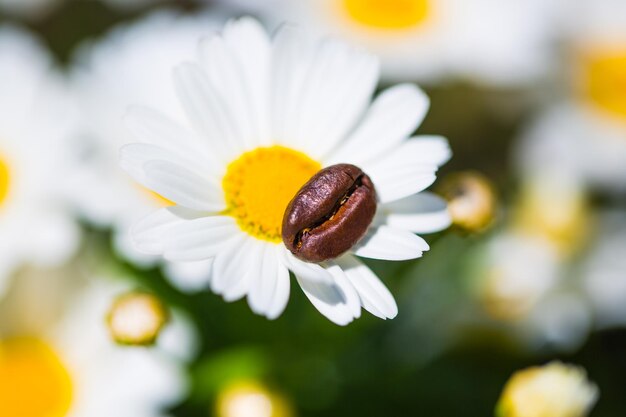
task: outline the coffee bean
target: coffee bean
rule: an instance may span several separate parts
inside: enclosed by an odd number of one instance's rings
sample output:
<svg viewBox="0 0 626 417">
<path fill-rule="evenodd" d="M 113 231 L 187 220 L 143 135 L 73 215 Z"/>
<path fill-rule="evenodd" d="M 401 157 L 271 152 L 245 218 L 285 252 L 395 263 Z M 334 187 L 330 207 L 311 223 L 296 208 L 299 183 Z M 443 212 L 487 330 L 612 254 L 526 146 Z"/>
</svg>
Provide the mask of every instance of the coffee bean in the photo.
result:
<svg viewBox="0 0 626 417">
<path fill-rule="evenodd" d="M 299 259 L 310 262 L 319 262 L 336 258 L 350 249 L 365 235 L 374 217 L 377 206 L 376 191 L 370 178 L 358 167 L 348 164 L 338 164 L 320 170 L 302 187 L 288 205 L 283 218 L 282 229 L 282 236 L 285 246 Z"/>
</svg>

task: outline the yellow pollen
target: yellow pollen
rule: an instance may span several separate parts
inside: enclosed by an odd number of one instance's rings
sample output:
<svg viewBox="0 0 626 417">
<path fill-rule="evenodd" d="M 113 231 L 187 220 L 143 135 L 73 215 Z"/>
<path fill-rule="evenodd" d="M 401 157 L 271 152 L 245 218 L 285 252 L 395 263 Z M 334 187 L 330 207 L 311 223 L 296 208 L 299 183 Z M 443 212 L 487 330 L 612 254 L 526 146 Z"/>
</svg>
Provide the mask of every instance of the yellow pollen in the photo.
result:
<svg viewBox="0 0 626 417">
<path fill-rule="evenodd" d="M 2 156 L 0 154 L 0 207 L 4 203 L 9 192 L 10 188 L 10 174 L 8 165 Z"/>
<path fill-rule="evenodd" d="M 608 51 L 599 51 L 583 55 L 582 89 L 583 94 L 594 104 L 603 110 L 614 116 L 626 120 L 626 49 Z"/>
<path fill-rule="evenodd" d="M 342 0 L 346 12 L 353 20 L 362 25 L 378 29 L 406 29 L 418 26 L 428 18 L 430 11 L 430 7 L 429 0 Z"/>
<path fill-rule="evenodd" d="M 294 150 L 280 146 L 258 148 L 242 154 L 239 158 L 230 163 L 222 182 L 227 206 L 225 213 L 235 218 L 240 228 L 256 238 L 273 242 L 280 242 L 283 215 L 288 204 L 298 191 L 315 173 L 321 169 L 321 165 L 304 154 Z"/>
<path fill-rule="evenodd" d="M 72 383 L 68 372 L 56 354 L 47 344 L 40 340 L 29 338 L 11 338 L 0 342 L 0 417 L 62 417 L 67 415 L 72 401 Z"/>
</svg>

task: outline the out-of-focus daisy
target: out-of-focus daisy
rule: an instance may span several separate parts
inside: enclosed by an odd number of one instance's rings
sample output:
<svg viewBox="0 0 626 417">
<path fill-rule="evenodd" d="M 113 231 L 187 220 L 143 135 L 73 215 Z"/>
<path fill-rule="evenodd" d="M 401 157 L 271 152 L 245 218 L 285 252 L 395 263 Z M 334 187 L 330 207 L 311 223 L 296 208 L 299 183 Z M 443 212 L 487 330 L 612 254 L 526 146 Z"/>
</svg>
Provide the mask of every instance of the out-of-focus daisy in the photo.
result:
<svg viewBox="0 0 626 417">
<path fill-rule="evenodd" d="M 564 14 L 569 37 L 563 41 L 569 48 L 569 53 L 565 55 L 561 77 L 569 82 L 559 100 L 551 105 L 530 127 L 520 146 L 521 161 L 530 171 L 547 164 L 561 166 L 591 185 L 611 190 L 626 190 L 626 88 L 626 38 L 626 4 L 620 1 L 608 0 L 585 0 L 570 6 Z"/>
<path fill-rule="evenodd" d="M 0 294 L 8 276 L 19 266 L 30 263 L 44 266 L 57 264 L 67 259 L 75 251 L 80 233 L 71 219 L 65 204 L 68 190 L 67 185 L 72 174 L 68 148 L 76 120 L 75 113 L 66 88 L 56 73 L 49 57 L 38 43 L 24 32 L 10 27 L 0 28 Z"/>
<path fill-rule="evenodd" d="M 85 152 L 83 176 L 80 187 L 83 192 L 77 196 L 79 209 L 89 220 L 101 225 L 113 226 L 116 249 L 123 256 L 141 265 L 154 263 L 156 258 L 137 252 L 130 241 L 128 229 L 133 222 L 157 208 L 168 206 L 170 202 L 138 184 L 125 173 L 120 171 L 117 163 L 120 146 L 135 141 L 123 125 L 122 117 L 130 103 L 146 103 L 178 120 L 184 120 L 183 112 L 178 103 L 171 80 L 171 69 L 177 63 L 195 57 L 194 45 L 204 35 L 211 34 L 217 24 L 216 17 L 184 17 L 170 13 L 159 13 L 150 16 L 136 24 L 115 29 L 102 40 L 94 44 L 85 45 L 77 56 L 74 74 L 74 80 L 82 111 L 82 135 L 89 145 Z M 168 263 L 165 267 L 166 273 L 179 287 L 190 290 L 204 287 L 211 266 L 209 262 L 192 263 Z"/>
<path fill-rule="evenodd" d="M 186 381 L 182 368 L 183 358 L 176 349 L 181 346 L 190 346 L 191 336 L 184 324 L 164 331 L 155 347 L 151 349 L 118 346 L 111 340 L 104 319 L 112 298 L 124 287 L 103 281 L 89 283 L 69 297 L 67 292 L 58 295 L 62 308 L 50 305 L 51 294 L 57 293 L 61 279 L 44 279 L 36 276 L 37 284 L 24 286 L 31 277 L 23 276 L 11 290 L 11 295 L 0 307 L 3 317 L 11 317 L 0 324 L 0 416 L 38 417 L 43 416 L 68 417 L 81 417 L 86 416 L 155 417 L 165 415 L 164 408 L 181 399 L 186 391 Z M 33 318 L 33 310 L 42 313 Z"/>
<path fill-rule="evenodd" d="M 559 362 L 552 362 L 543 366 L 529 368 L 516 372 L 506 384 L 496 408 L 496 417 L 585 417 L 598 399 L 598 388 L 588 380 L 584 369 L 570 365 L 566 365 Z"/>
<path fill-rule="evenodd" d="M 288 0 L 260 1 L 256 0 L 236 0 L 245 7 L 252 7 L 270 19 L 278 21 L 289 20 L 324 34 L 330 33 L 361 45 L 382 59 L 383 78 L 394 80 L 431 80 L 451 75 L 469 78 L 491 84 L 516 83 L 535 78 L 546 70 L 550 61 L 549 44 L 554 28 L 553 21 L 557 1 L 517 0 L 503 2 L 491 0 L 466 1 L 462 0 L 304 0 L 295 2 Z"/>
<path fill-rule="evenodd" d="M 590 311 L 576 281 L 570 278 L 570 260 L 587 244 L 589 220 L 583 193 L 578 184 L 557 175 L 545 173 L 525 180 L 519 199 L 512 208 L 511 223 L 487 243 L 474 284 L 477 297 L 486 314 L 495 321 L 515 324 L 511 328 L 534 348 L 541 348 L 546 345 L 562 349 L 578 346 L 587 335 L 591 322 Z"/>
<path fill-rule="evenodd" d="M 50 12 L 50 11 L 63 0 L 0 0 L 0 12 L 5 12 L 11 15 L 14 15 L 22 17 L 34 18 L 38 18 L 43 16 Z"/>
<path fill-rule="evenodd" d="M 154 110 L 136 107 L 126 118 L 128 126 L 142 142 L 122 147 L 121 164 L 136 180 L 177 205 L 156 211 L 134 227 L 134 238 L 140 249 L 179 261 L 214 259 L 210 288 L 230 301 L 246 296 L 253 311 L 271 318 L 279 316 L 288 302 L 291 270 L 310 301 L 330 320 L 343 325 L 360 316 L 361 306 L 380 318 L 392 318 L 398 313 L 394 298 L 378 278 L 353 255 L 378 259 L 397 260 L 419 258 L 429 245 L 413 232 L 432 232 L 448 227 L 450 220 L 445 202 L 434 195 L 420 192 L 434 182 L 436 169 L 451 156 L 446 140 L 433 135 L 409 138 L 425 116 L 429 101 L 422 91 L 409 83 L 390 88 L 369 103 L 378 79 L 378 60 L 333 39 L 311 39 L 289 26 L 283 27 L 271 41 L 257 22 L 248 18 L 228 23 L 222 35 L 208 38 L 199 44 L 198 60 L 177 66 L 174 76 L 178 96 L 185 109 L 191 129 Z M 324 167 L 339 163 L 357 164 L 372 181 L 377 198 L 376 217 L 364 238 L 353 247 L 345 246 L 349 235 L 341 232 L 321 245 L 321 249 L 337 245 L 350 253 L 317 263 L 300 260 L 285 247 L 281 238 L 284 212 L 302 185 Z M 374 195 L 364 174 L 349 174 L 328 181 L 323 189 L 332 191 L 341 177 L 353 184 L 343 197 L 322 212 L 326 217 L 304 229 L 294 244 L 328 230 L 317 228 L 339 219 L 356 219 L 344 211 L 353 196 Z M 305 204 L 301 216 L 312 215 Z M 346 220 L 350 234 L 354 225 Z"/>
</svg>

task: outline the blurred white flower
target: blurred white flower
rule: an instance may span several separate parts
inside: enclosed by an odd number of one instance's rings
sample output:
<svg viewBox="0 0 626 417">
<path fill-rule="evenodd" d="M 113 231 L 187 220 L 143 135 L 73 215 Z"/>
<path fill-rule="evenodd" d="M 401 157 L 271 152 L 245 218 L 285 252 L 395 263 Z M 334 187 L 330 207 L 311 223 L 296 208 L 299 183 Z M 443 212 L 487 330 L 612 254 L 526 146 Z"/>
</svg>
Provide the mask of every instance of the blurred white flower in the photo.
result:
<svg viewBox="0 0 626 417">
<path fill-rule="evenodd" d="M 584 369 L 570 365 L 566 365 L 559 362 L 552 362 L 543 366 L 529 368 L 516 372 L 506 384 L 496 408 L 496 417 L 585 417 L 598 399 L 598 388 L 588 380 Z"/>
<path fill-rule="evenodd" d="M 38 18 L 44 16 L 48 13 L 53 10 L 55 6 L 56 6 L 64 0 L 0 0 L 0 12 L 6 12 L 6 13 L 22 17 L 33 18 Z"/>
<path fill-rule="evenodd" d="M 98 224 L 113 226 L 116 248 L 121 255 L 140 265 L 150 265 L 156 263 L 156 258 L 137 252 L 129 240 L 129 228 L 137 219 L 157 208 L 167 206 L 171 203 L 139 185 L 118 167 L 118 153 L 121 146 L 135 140 L 122 123 L 122 117 L 131 103 L 146 103 L 176 119 L 183 120 L 184 116 L 172 86 L 171 73 L 174 64 L 195 58 L 195 45 L 200 38 L 211 34 L 219 24 L 219 17 L 198 16 L 194 17 L 185 17 L 170 13 L 156 13 L 133 25 L 116 28 L 103 39 L 95 43 L 84 45 L 77 56 L 73 77 L 82 113 L 82 137 L 89 145 L 84 151 L 83 174 L 77 203 L 81 212 L 90 220 Z M 168 263 L 165 267 L 166 274 L 180 289 L 195 290 L 206 286 L 211 265 L 209 261 L 193 263 Z"/>
<path fill-rule="evenodd" d="M 48 285 L 48 293 L 38 295 L 11 293 L 22 302 L 14 302 L 8 310 L 0 304 L 2 312 L 11 316 L 9 330 L 0 327 L 0 416 L 40 417 L 44 415 L 62 417 L 151 417 L 164 416 L 164 408 L 182 399 L 188 389 L 183 367 L 184 362 L 193 353 L 194 335 L 188 324 L 179 316 L 175 316 L 173 323 L 165 329 L 154 348 L 121 347 L 111 340 L 104 319 L 113 297 L 128 287 L 101 280 L 88 283 L 70 297 L 65 293 L 62 314 L 54 321 L 43 319 L 44 325 L 38 328 L 20 324 L 20 316 L 31 307 L 23 302 L 36 302 L 39 311 L 47 301 L 49 293 L 56 291 L 56 286 Z M 180 351 L 181 345 L 186 351 Z"/>
<path fill-rule="evenodd" d="M 361 45 L 382 59 L 383 78 L 390 80 L 412 80 L 429 81 L 448 76 L 467 78 L 483 83 L 500 85 L 525 82 L 535 79 L 549 68 L 551 59 L 550 42 L 555 36 L 555 18 L 559 1 L 549 0 L 510 0 L 505 2 L 496 0 L 381 0 L 235 0 L 224 0 L 259 12 L 269 20 L 279 23 L 286 20 L 323 34 L 331 34 Z"/>
<path fill-rule="evenodd" d="M 76 249 L 79 238 L 79 230 L 71 217 L 66 203 L 68 195 L 73 191 L 70 186 L 74 172 L 70 156 L 71 137 L 76 123 L 76 113 L 65 85 L 56 72 L 49 57 L 40 44 L 24 32 L 11 27 L 2 27 L 0 31 L 0 295 L 3 290 L 8 276 L 18 267 L 25 264 L 35 264 L 41 266 L 53 266 L 65 261 Z"/>
<path fill-rule="evenodd" d="M 577 184 L 553 173 L 549 176 L 546 171 L 544 175 L 536 175 L 525 179 L 519 199 L 512 208 L 511 222 L 498 234 L 489 241 L 475 285 L 481 306 L 488 316 L 500 322 L 512 323 L 508 328 L 533 349 L 550 348 L 569 349 L 579 346 L 588 334 L 591 324 L 591 312 L 577 282 L 571 275 L 570 262 L 587 243 L 589 220 L 583 193 Z"/>
<path fill-rule="evenodd" d="M 127 115 L 127 124 L 140 142 L 122 147 L 120 162 L 123 168 L 141 183 L 177 204 L 154 212 L 134 226 L 134 239 L 140 248 L 171 260 L 196 261 L 215 258 L 210 287 L 230 302 L 245 297 L 253 311 L 274 320 L 285 309 L 290 293 L 289 270 L 295 274 L 298 283 L 315 307 L 330 320 L 344 326 L 360 315 L 362 307 L 381 319 L 393 318 L 397 313 L 396 301 L 380 279 L 355 256 L 378 259 L 401 260 L 419 258 L 430 246 L 417 234 L 441 230 L 451 224 L 445 201 L 423 190 L 434 182 L 437 169 L 452 156 L 447 141 L 439 136 L 411 136 L 428 112 L 429 98 L 415 85 L 405 84 L 386 89 L 371 102 L 378 79 L 378 62 L 375 57 L 333 39 L 312 39 L 287 25 L 271 39 L 257 21 L 247 18 L 227 23 L 222 35 L 206 39 L 199 44 L 197 61 L 177 66 L 174 79 L 180 101 L 185 108 L 189 123 L 177 123 L 163 113 L 137 106 Z M 320 169 L 339 163 L 358 164 L 375 184 L 378 206 L 376 217 L 365 235 L 356 245 L 343 234 L 336 237 L 341 243 L 350 242 L 340 251 L 317 262 L 300 260 L 284 245 L 281 233 L 286 207 L 302 186 Z M 345 174 L 359 191 L 363 174 Z"/>
<path fill-rule="evenodd" d="M 593 186 L 623 192 L 626 188 L 626 88 L 626 7 L 626 3 L 619 0 L 583 0 L 573 4 L 564 11 L 563 15 L 566 37 L 563 41 L 568 48 L 563 60 L 560 78 L 566 81 L 565 94 L 560 96 L 544 110 L 532 124 L 522 139 L 519 152 L 522 166 L 531 171 L 546 165 L 559 167 Z"/>
<path fill-rule="evenodd" d="M 524 171 L 536 171 L 548 166 L 558 169 L 590 187 L 594 187 L 611 191 L 622 192 L 626 190 L 626 124 L 622 125 L 618 122 L 600 118 L 584 107 L 571 103 L 564 102 L 554 105 L 539 116 L 527 130 L 517 146 L 516 159 Z"/>
</svg>

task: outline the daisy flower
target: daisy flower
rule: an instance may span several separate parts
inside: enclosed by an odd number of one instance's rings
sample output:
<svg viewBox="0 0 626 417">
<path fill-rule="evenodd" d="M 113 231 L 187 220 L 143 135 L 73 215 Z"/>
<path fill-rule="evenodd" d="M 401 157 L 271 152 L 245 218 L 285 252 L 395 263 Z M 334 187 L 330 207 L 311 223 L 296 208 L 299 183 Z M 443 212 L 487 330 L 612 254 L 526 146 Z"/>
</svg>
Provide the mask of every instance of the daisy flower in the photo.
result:
<svg viewBox="0 0 626 417">
<path fill-rule="evenodd" d="M 240 6 L 254 10 L 270 20 L 279 21 L 287 20 L 297 22 L 314 31 L 324 34 L 330 33 L 364 47 L 381 58 L 384 78 L 390 80 L 437 80 L 444 76 L 464 77 L 488 84 L 504 84 L 525 82 L 545 73 L 550 63 L 550 41 L 554 36 L 554 16 L 557 10 L 557 1 L 527 0 L 515 0 L 504 2 L 489 0 L 476 0 L 469 2 L 462 0 L 303 0 L 295 2 L 288 0 L 259 1 L 255 0 L 235 0 Z"/>
<path fill-rule="evenodd" d="M 568 277 L 568 267 L 560 260 L 557 252 L 551 244 L 538 236 L 526 235 L 506 229 L 490 239 L 485 248 L 481 248 L 478 257 L 480 264 L 477 270 L 472 272 L 472 290 L 478 304 L 484 315 L 482 325 L 496 327 L 530 350 L 556 349 L 560 351 L 576 349 L 583 343 L 590 330 L 591 324 L 591 313 L 585 301 L 585 297 Z"/>
<path fill-rule="evenodd" d="M 166 415 L 163 409 L 182 399 L 187 390 L 183 367 L 186 357 L 180 355 L 180 347 L 192 348 L 194 335 L 187 324 L 179 316 L 166 328 L 153 349 L 122 347 L 111 341 L 104 319 L 112 299 L 127 287 L 103 279 L 87 282 L 81 290 L 76 288 L 77 277 L 72 274 L 72 284 L 66 283 L 70 270 L 56 276 L 22 276 L 11 289 L 11 296 L 0 305 L 1 314 L 12 319 L 0 324 L 0 416 L 38 417 L 42 416 L 67 417 L 101 417 L 113 415 L 123 417 L 156 417 Z M 37 282 L 33 285 L 27 282 L 31 279 Z M 50 303 L 54 298 L 59 305 Z"/>
<path fill-rule="evenodd" d="M 568 46 L 560 76 L 567 81 L 562 95 L 554 102 L 533 122 L 524 136 L 520 146 L 520 163 L 530 171 L 547 164 L 556 165 L 568 170 L 589 185 L 611 191 L 626 191 L 626 91 L 623 87 L 626 81 L 626 6 L 624 2 L 609 0 L 585 0 L 575 4 L 564 13 L 566 36 L 563 43 Z"/>
<path fill-rule="evenodd" d="M 69 215 L 66 205 L 69 191 L 67 185 L 73 173 L 71 161 L 67 149 L 76 121 L 74 109 L 65 85 L 56 73 L 49 57 L 36 40 L 18 29 L 6 26 L 0 29 L 0 278 L 0 294 L 7 279 L 14 270 L 25 264 L 44 266 L 56 265 L 66 260 L 76 249 L 79 238 L 79 230 Z"/>
<path fill-rule="evenodd" d="M 177 63 L 195 56 L 194 44 L 204 35 L 210 34 L 217 25 L 218 17 L 183 17 L 173 13 L 160 12 L 151 15 L 135 24 L 117 28 L 97 42 L 82 46 L 76 58 L 72 78 L 81 109 L 81 140 L 87 144 L 82 152 L 81 179 L 77 187 L 83 192 L 76 195 L 75 202 L 81 214 L 94 224 L 113 227 L 115 247 L 118 253 L 140 266 L 153 265 L 157 259 L 137 251 L 132 244 L 128 231 L 130 225 L 155 209 L 172 204 L 138 184 L 118 167 L 118 153 L 120 146 L 136 141 L 123 126 L 122 117 L 128 103 L 145 102 L 176 119 L 184 120 L 183 112 L 178 103 L 171 82 L 171 68 Z M 192 263 L 165 263 L 164 270 L 169 279 L 182 290 L 193 290 L 205 287 L 205 277 L 210 268 L 210 261 Z"/>
<path fill-rule="evenodd" d="M 414 85 L 402 84 L 384 91 L 370 104 L 378 77 L 378 62 L 373 56 L 332 39 L 313 39 L 286 25 L 271 40 L 256 20 L 246 18 L 228 23 L 221 36 L 208 37 L 199 44 L 197 61 L 180 64 L 174 71 L 174 83 L 188 120 L 187 127 L 152 109 L 134 107 L 125 119 L 128 127 L 141 142 L 127 145 L 121 149 L 121 166 L 141 184 L 176 204 L 148 215 L 133 228 L 134 240 L 140 249 L 176 261 L 199 261 L 213 258 L 210 288 L 230 302 L 246 296 L 252 310 L 271 319 L 278 317 L 287 305 L 290 290 L 289 271 L 293 272 L 304 293 L 321 313 L 337 324 L 345 325 L 360 315 L 361 306 L 379 318 L 393 318 L 397 313 L 396 301 L 381 280 L 356 257 L 392 260 L 415 259 L 430 247 L 415 233 L 435 232 L 449 226 L 450 220 L 444 200 L 422 191 L 434 182 L 436 169 L 451 157 L 446 139 L 436 136 L 410 137 L 427 113 L 428 97 Z M 290 229 L 307 222 L 289 243 L 291 251 L 284 244 L 283 216 Z M 307 258 L 299 249 L 319 251 Z"/>
<path fill-rule="evenodd" d="M 542 348 L 546 345 L 562 349 L 579 346 L 587 335 L 591 324 L 591 315 L 584 296 L 573 277 L 571 261 L 576 257 L 587 242 L 587 233 L 590 227 L 589 213 L 580 184 L 566 177 L 544 171 L 524 179 L 520 196 L 511 209 L 510 223 L 487 242 L 476 257 L 479 266 L 473 273 L 473 289 L 479 305 L 489 318 L 499 323 L 507 323 L 507 330 L 511 330 L 524 342 L 534 348 Z"/>
</svg>

